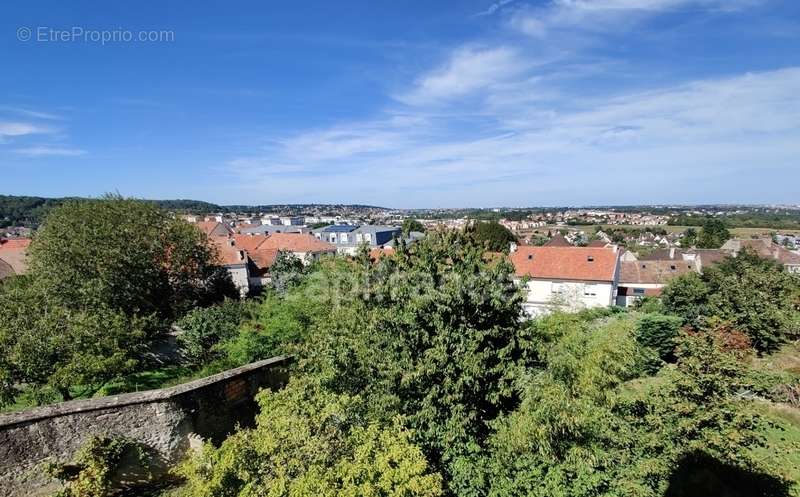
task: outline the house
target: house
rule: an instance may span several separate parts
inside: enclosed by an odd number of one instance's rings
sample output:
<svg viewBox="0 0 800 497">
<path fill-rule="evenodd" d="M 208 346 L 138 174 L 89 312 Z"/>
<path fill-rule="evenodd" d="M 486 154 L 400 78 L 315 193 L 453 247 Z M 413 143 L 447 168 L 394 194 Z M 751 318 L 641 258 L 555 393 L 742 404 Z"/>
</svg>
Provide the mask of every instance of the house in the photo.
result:
<svg viewBox="0 0 800 497">
<path fill-rule="evenodd" d="M 274 250 L 292 253 L 296 257 L 307 264 L 327 254 L 335 254 L 337 250 L 335 246 L 308 234 L 290 233 L 275 233 L 266 238 L 264 242 L 258 246 L 258 250 Z"/>
<path fill-rule="evenodd" d="M 604 248 L 595 247 L 525 246 L 512 246 L 511 261 L 515 269 L 515 277 L 519 282 L 526 280 L 527 295 L 523 307 L 528 316 L 537 316 L 558 308 L 569 310 L 596 307 L 606 307 L 614 304 L 619 276 L 619 249 L 615 246 Z"/>
<path fill-rule="evenodd" d="M 233 232 L 230 227 L 223 223 L 219 221 L 210 221 L 201 221 L 194 224 L 205 234 L 210 237 L 219 236 L 227 236 L 232 234 Z"/>
<path fill-rule="evenodd" d="M 544 246 L 553 247 L 569 247 L 573 245 L 561 234 L 556 234 L 547 242 L 546 242 Z"/>
<path fill-rule="evenodd" d="M 254 234 L 269 235 L 275 233 L 309 233 L 310 231 L 306 226 L 292 226 L 276 225 L 262 224 L 260 225 L 240 226 L 237 231 L 241 234 Z"/>
<path fill-rule="evenodd" d="M 398 227 L 374 225 L 363 225 L 359 226 L 351 225 L 331 225 L 313 231 L 315 237 L 334 245 L 340 254 L 355 255 L 361 245 L 365 244 L 371 248 L 381 247 L 391 243 L 395 238 L 399 238 L 402 234 L 402 230 Z"/>
<path fill-rule="evenodd" d="M 800 256 L 781 245 L 776 243 L 772 239 L 761 238 L 748 240 L 740 239 L 731 239 L 725 242 L 720 250 L 728 251 L 735 257 L 743 250 L 748 249 L 752 250 L 762 258 L 774 260 L 783 265 L 787 272 L 796 273 L 800 274 Z"/>
<path fill-rule="evenodd" d="M 236 245 L 235 239 L 226 237 L 214 236 L 208 238 L 217 249 L 218 260 L 219 264 L 227 270 L 233 283 L 239 291 L 241 297 L 247 296 L 250 292 L 250 279 L 248 267 L 250 260 L 246 251 Z"/>
<path fill-rule="evenodd" d="M 676 260 L 640 260 L 620 263 L 620 275 L 616 300 L 616 304 L 621 307 L 629 307 L 637 300 L 645 296 L 659 296 L 663 288 L 671 279 L 681 275 L 700 271 L 694 260 L 686 260 L 680 259 Z"/>
<path fill-rule="evenodd" d="M 31 242 L 31 239 L 0 239 L 0 280 L 11 276 L 25 274 L 28 268 L 27 259 L 28 248 Z"/>
</svg>

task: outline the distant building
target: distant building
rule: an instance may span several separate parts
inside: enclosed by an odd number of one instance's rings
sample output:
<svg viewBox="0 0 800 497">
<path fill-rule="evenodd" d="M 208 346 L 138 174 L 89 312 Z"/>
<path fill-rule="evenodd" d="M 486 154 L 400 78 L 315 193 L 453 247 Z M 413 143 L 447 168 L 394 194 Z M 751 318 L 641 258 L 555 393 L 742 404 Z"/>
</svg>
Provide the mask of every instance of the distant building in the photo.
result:
<svg viewBox="0 0 800 497">
<path fill-rule="evenodd" d="M 743 250 L 748 249 L 752 250 L 762 258 L 773 260 L 783 265 L 786 271 L 793 273 L 800 273 L 800 255 L 789 250 L 785 247 L 774 242 L 770 239 L 761 238 L 748 240 L 740 239 L 731 239 L 725 242 L 720 250 L 728 251 L 735 257 Z"/>
<path fill-rule="evenodd" d="M 205 221 L 197 222 L 196 225 L 203 233 L 210 237 L 215 236 L 227 236 L 233 233 L 232 229 L 221 221 Z"/>
<path fill-rule="evenodd" d="M 370 248 L 382 247 L 387 245 L 391 245 L 395 239 L 402 236 L 402 230 L 398 227 L 373 225 L 363 225 L 359 226 L 351 225 L 330 225 L 313 231 L 314 236 L 319 239 L 334 245 L 340 254 L 352 255 L 356 254 L 360 246 L 365 244 Z"/>
<path fill-rule="evenodd" d="M 517 246 L 510 255 L 510 259 L 515 269 L 515 276 L 520 281 L 528 277 L 526 285 L 526 299 L 523 305 L 525 311 L 530 317 L 547 313 L 554 309 L 575 310 L 594 307 L 606 307 L 614 304 L 619 276 L 619 251 L 616 246 L 605 248 L 547 246 L 543 247 L 527 246 Z"/>
</svg>

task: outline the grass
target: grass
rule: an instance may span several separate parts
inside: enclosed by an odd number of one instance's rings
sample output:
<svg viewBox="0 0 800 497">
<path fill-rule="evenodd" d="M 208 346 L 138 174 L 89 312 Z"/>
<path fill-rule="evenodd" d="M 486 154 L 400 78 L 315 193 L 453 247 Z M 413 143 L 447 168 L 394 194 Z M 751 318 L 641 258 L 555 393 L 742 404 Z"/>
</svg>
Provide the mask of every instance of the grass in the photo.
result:
<svg viewBox="0 0 800 497">
<path fill-rule="evenodd" d="M 765 401 L 759 401 L 758 408 L 765 418 L 769 421 L 770 425 L 762 430 L 767 445 L 753 450 L 754 455 L 768 466 L 775 468 L 781 476 L 795 483 L 791 489 L 791 496 L 800 497 L 800 408 L 794 407 L 788 404 Z M 754 368 L 765 372 L 800 381 L 800 341 L 786 344 L 772 354 L 756 359 L 753 364 Z"/>
<path fill-rule="evenodd" d="M 102 385 L 80 386 L 72 388 L 70 392 L 73 400 L 90 398 L 164 388 L 177 385 L 215 374 L 226 369 L 228 365 L 212 363 L 201 369 L 195 369 L 173 365 L 140 372 L 112 380 Z M 48 405 L 65 401 L 61 395 L 46 387 L 35 389 L 23 388 L 13 403 L 0 408 L 0 413 L 9 413 L 23 410 L 39 406 Z"/>
<path fill-rule="evenodd" d="M 800 497 L 800 409 L 794 408 L 781 404 L 767 403 L 760 403 L 759 408 L 766 419 L 770 422 L 770 426 L 763 429 L 762 433 L 766 440 L 765 446 L 753 449 L 753 454 L 768 467 L 772 467 L 782 476 L 793 483 L 791 490 L 791 495 Z"/>
</svg>

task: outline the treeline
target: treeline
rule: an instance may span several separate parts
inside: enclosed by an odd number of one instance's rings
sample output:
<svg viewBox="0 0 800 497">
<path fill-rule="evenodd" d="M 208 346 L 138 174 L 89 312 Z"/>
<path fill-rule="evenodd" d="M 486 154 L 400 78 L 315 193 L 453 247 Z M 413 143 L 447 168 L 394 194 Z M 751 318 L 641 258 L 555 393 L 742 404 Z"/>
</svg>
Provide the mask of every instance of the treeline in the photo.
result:
<svg viewBox="0 0 800 497">
<path fill-rule="evenodd" d="M 785 229 L 800 230 L 800 211 L 787 210 L 780 212 L 764 212 L 756 211 L 744 213 L 730 214 L 712 217 L 721 221 L 729 228 L 767 228 L 777 230 Z M 670 218 L 668 224 L 678 226 L 702 226 L 705 221 L 711 217 L 693 216 L 682 214 Z"/>
<path fill-rule="evenodd" d="M 149 202 L 162 209 L 172 212 L 193 214 L 257 212 L 287 212 L 293 214 L 299 214 L 312 210 L 318 210 L 323 215 L 331 215 L 340 214 L 341 209 L 364 211 L 386 210 L 381 207 L 353 204 L 332 205 L 310 204 L 297 204 L 293 205 L 281 204 L 251 205 L 219 205 L 203 201 L 184 199 L 166 200 L 140 200 L 144 202 Z M 76 197 L 54 198 L 23 196 L 0 195 L 0 228 L 15 226 L 38 227 L 50 210 L 70 200 L 81 200 Z"/>
<path fill-rule="evenodd" d="M 16 226 L 35 227 L 39 226 L 51 210 L 71 200 L 83 200 L 76 197 L 52 198 L 21 196 L 0 195 L 0 227 Z M 224 207 L 202 201 L 178 199 L 180 200 L 142 200 L 142 202 L 149 202 L 160 208 L 174 212 L 197 213 L 207 213 L 224 211 Z"/>
</svg>

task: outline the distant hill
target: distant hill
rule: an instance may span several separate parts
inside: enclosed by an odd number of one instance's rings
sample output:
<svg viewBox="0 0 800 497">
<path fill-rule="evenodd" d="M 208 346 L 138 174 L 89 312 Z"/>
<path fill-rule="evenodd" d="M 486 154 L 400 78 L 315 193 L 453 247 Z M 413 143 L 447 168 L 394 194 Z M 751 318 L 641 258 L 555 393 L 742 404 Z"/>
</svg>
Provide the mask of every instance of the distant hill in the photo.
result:
<svg viewBox="0 0 800 497">
<path fill-rule="evenodd" d="M 150 200 L 162 208 L 169 211 L 195 214 L 245 212 L 257 213 L 262 212 L 272 212 L 290 214 L 298 214 L 306 212 L 314 212 L 320 214 L 337 214 L 346 211 L 387 210 L 381 207 L 352 204 L 338 204 L 334 205 L 320 204 L 283 204 L 251 205 L 232 205 L 224 206 L 202 201 L 186 199 L 169 199 L 165 200 Z M 0 227 L 17 226 L 37 227 L 49 210 L 67 201 L 78 197 L 51 198 L 26 196 L 0 195 Z"/>
</svg>

